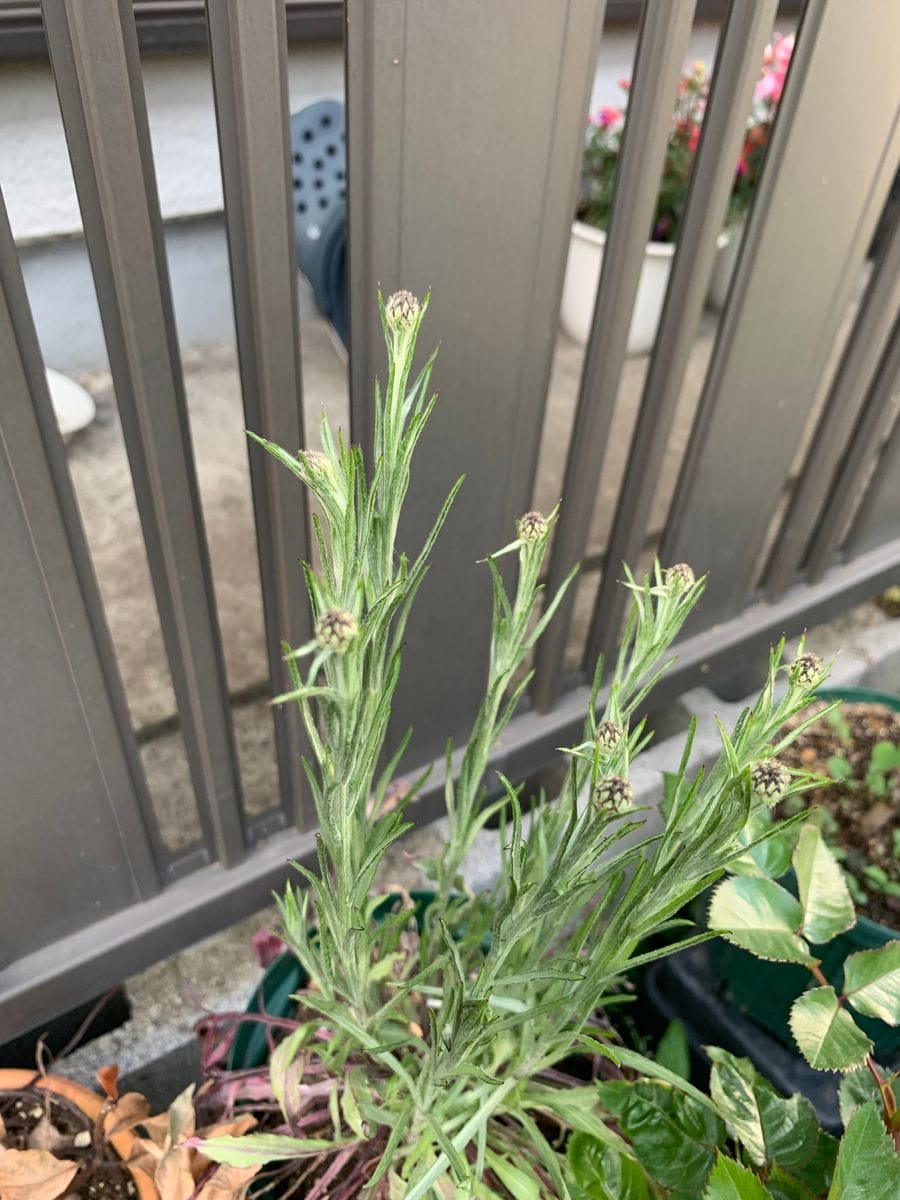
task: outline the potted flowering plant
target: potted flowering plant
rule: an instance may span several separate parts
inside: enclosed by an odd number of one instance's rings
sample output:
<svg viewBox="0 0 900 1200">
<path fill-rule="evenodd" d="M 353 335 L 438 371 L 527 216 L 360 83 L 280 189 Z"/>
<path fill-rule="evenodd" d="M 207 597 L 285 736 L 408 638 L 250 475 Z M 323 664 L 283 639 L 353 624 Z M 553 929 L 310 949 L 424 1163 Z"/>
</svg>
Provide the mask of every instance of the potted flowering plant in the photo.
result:
<svg viewBox="0 0 900 1200">
<path fill-rule="evenodd" d="M 674 246 L 686 199 L 689 174 L 698 140 L 708 86 L 706 67 L 699 60 L 681 77 L 663 171 L 628 339 L 629 354 L 646 353 L 653 344 L 670 272 Z M 586 134 L 578 206 L 572 234 L 560 314 L 563 329 L 581 344 L 587 340 L 601 266 L 616 169 L 621 146 L 625 115 L 623 107 L 603 106 L 591 117 Z M 631 84 L 624 79 L 619 86 L 627 94 Z"/>
<path fill-rule="evenodd" d="M 294 686 L 278 702 L 297 704 L 309 740 L 307 774 L 319 821 L 317 870 L 299 866 L 303 887 L 290 886 L 281 900 L 281 934 L 302 968 L 289 1016 L 254 1015 L 269 1033 L 264 1069 L 216 1074 L 202 1095 L 207 1117 L 217 1121 L 248 1105 L 260 1126 L 249 1134 L 188 1137 L 184 1145 L 234 1169 L 264 1165 L 249 1194 L 341 1200 L 472 1196 L 488 1200 L 572 1198 L 563 1159 L 565 1139 L 577 1132 L 627 1147 L 604 1118 L 595 1085 L 563 1076 L 556 1064 L 580 1049 L 709 1101 L 670 1069 L 616 1043 L 592 1016 L 616 992 L 623 974 L 670 951 L 658 935 L 676 931 L 676 948 L 708 940 L 712 931 L 688 929 L 675 915 L 746 851 L 746 822 L 771 799 L 759 785 L 760 763 L 770 763 L 772 739 L 808 700 L 826 672 L 808 658 L 787 668 L 773 650 L 768 680 L 757 702 L 722 739 L 722 754 L 709 773 L 689 773 L 689 744 L 676 775 L 675 799 L 661 825 L 635 804 L 628 768 L 648 739 L 639 711 L 667 664 L 667 651 L 704 587 L 685 564 L 659 569 L 639 583 L 626 571 L 633 607 L 601 704 L 602 665 L 596 672 L 581 739 L 568 750 L 568 774 L 558 799 L 524 812 L 521 789 L 502 777 L 503 797 L 486 804 L 488 760 L 529 680 L 521 669 L 563 594 L 541 599 L 540 577 L 556 514 L 527 513 L 517 521 L 515 540 L 485 561 L 492 585 L 492 634 L 485 695 L 459 760 L 448 745 L 446 779 L 447 841 L 427 867 L 434 891 L 425 896 L 379 894 L 372 886 L 385 852 L 405 831 L 416 786 L 387 795 L 408 740 L 385 758 L 383 748 L 408 614 L 458 486 L 454 486 L 422 551 L 411 559 L 397 549 L 397 531 L 414 451 L 435 400 L 428 396 L 432 359 L 414 380 L 410 371 L 426 305 L 403 291 L 381 307 L 390 368 L 385 389 L 377 388 L 372 468 L 323 423 L 322 450 L 294 453 L 255 439 L 312 491 L 318 505 L 319 570 L 304 566 L 315 636 L 301 648 L 284 647 Z M 479 829 L 500 812 L 500 878 L 487 892 L 468 889 L 462 865 Z M 515 555 L 519 572 L 511 595 L 496 563 L 504 554 Z M 787 672 L 787 688 L 776 700 L 776 678 Z"/>
<path fill-rule="evenodd" d="M 628 338 L 628 353 L 643 354 L 651 349 L 658 326 L 687 195 L 690 172 L 698 143 L 709 89 L 709 76 L 704 64 L 697 60 L 680 80 L 658 196 Z M 586 133 L 579 200 L 572 232 L 560 314 L 563 329 L 577 342 L 586 343 L 601 267 L 614 182 L 625 118 L 624 108 L 603 105 L 591 118 Z M 711 281 L 708 302 L 716 312 L 722 309 L 736 261 L 744 221 L 756 186 L 794 46 L 794 37 L 775 34 L 766 51 L 748 122 Z M 619 85 L 627 95 L 631 83 L 625 79 Z"/>
<path fill-rule="evenodd" d="M 729 201 L 724 232 L 719 244 L 707 299 L 708 307 L 716 312 L 722 312 L 736 263 L 744 224 L 760 174 L 774 119 L 782 93 L 795 42 L 794 36 L 775 33 L 765 51 L 762 69 L 755 89 L 753 103 Z"/>
</svg>

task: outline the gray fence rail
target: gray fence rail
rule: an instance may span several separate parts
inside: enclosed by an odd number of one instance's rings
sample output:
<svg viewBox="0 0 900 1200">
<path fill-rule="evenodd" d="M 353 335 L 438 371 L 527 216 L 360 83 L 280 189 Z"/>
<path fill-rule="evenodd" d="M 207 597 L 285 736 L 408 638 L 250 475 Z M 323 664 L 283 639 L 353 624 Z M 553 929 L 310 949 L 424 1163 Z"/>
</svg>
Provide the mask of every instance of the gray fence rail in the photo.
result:
<svg viewBox="0 0 900 1200">
<path fill-rule="evenodd" d="M 42 9 L 159 615 L 200 819 L 201 840 L 175 854 L 163 848 L 58 433 L 10 228 L 0 201 L 0 448 L 0 661 L 4 710 L 0 733 L 0 873 L 7 920 L 0 934 L 0 1041 L 265 904 L 288 874 L 287 859 L 310 856 L 314 821 L 299 765 L 301 734 L 290 712 L 273 712 L 281 806 L 259 818 L 246 817 L 173 313 L 131 0 L 43 0 Z M 431 327 L 441 338 L 441 401 L 421 452 L 403 537 L 419 545 L 439 500 L 460 469 L 469 473 L 411 628 L 395 727 L 416 724 L 410 767 L 439 755 L 447 735 L 464 736 L 483 683 L 488 634 L 484 576 L 474 560 L 508 540 L 514 516 L 531 506 L 587 108 L 606 7 L 595 0 L 346 1 L 352 437 L 366 445 L 371 434 L 371 383 L 383 354 L 373 309 L 376 287 L 435 288 Z M 783 631 L 791 633 L 894 582 L 900 565 L 900 437 L 897 410 L 900 231 L 883 238 L 834 375 L 828 363 L 899 163 L 900 10 L 894 0 L 868 0 L 864 21 L 854 0 L 807 0 L 781 105 L 660 544 L 666 560 L 687 560 L 710 575 L 707 597 L 657 698 L 671 696 L 701 677 L 727 676 Z M 721 24 L 714 79 L 662 319 L 646 376 L 580 669 L 565 669 L 574 601 L 564 606 L 539 652 L 532 691 L 498 751 L 497 764 L 515 778 L 541 767 L 583 721 L 586 670 L 615 640 L 622 617 L 617 565 L 642 554 L 658 476 L 684 383 L 763 48 L 775 21 L 777 0 L 732 1 Z M 292 448 L 304 427 L 289 159 L 284 0 L 208 0 L 207 14 L 245 422 Z M 565 474 L 564 502 L 549 569 L 550 586 L 586 556 L 604 452 L 617 400 L 643 251 L 695 4 L 644 3 L 622 156 Z M 294 482 L 254 452 L 249 456 L 272 690 L 283 688 L 280 638 L 305 641 L 309 625 L 296 560 L 309 554 L 307 510 Z M 442 768 L 436 768 L 418 805 L 422 818 L 440 811 Z"/>
</svg>

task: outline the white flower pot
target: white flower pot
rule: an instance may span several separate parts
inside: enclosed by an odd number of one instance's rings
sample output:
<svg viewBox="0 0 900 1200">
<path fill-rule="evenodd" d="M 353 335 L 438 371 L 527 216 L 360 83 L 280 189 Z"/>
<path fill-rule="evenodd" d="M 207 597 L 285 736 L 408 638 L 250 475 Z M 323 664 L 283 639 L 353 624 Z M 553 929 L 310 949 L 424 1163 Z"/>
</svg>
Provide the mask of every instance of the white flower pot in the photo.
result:
<svg viewBox="0 0 900 1200">
<path fill-rule="evenodd" d="M 584 345 L 588 339 L 601 269 L 606 233 L 580 221 L 574 221 L 561 304 L 560 319 L 564 331 L 577 342 Z M 648 353 L 652 347 L 659 322 L 675 249 L 675 244 L 647 243 L 627 344 L 627 354 L 634 355 Z"/>
<path fill-rule="evenodd" d="M 743 223 L 730 228 L 720 236 L 713 271 L 707 296 L 707 307 L 716 314 L 723 311 L 734 272 L 743 235 Z"/>
</svg>

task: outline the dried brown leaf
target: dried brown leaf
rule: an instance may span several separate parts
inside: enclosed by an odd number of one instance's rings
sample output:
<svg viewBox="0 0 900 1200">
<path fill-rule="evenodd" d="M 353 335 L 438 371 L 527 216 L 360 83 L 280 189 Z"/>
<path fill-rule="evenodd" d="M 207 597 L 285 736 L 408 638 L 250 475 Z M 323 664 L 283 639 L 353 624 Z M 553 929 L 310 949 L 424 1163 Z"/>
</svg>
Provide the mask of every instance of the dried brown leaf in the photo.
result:
<svg viewBox="0 0 900 1200">
<path fill-rule="evenodd" d="M 4 1200 L 56 1200 L 65 1194 L 78 1169 L 77 1163 L 55 1157 L 46 1150 L 5 1150 L 0 1153 L 0 1197 Z"/>
<path fill-rule="evenodd" d="M 220 1166 L 214 1176 L 202 1187 L 197 1200 L 244 1200 L 250 1182 L 262 1168 L 262 1163 L 248 1167 Z"/>
<path fill-rule="evenodd" d="M 114 1102 L 119 1099 L 118 1083 L 119 1073 L 119 1068 L 117 1064 L 112 1064 L 102 1067 L 97 1073 L 97 1079 L 101 1087 L 108 1098 Z"/>
<path fill-rule="evenodd" d="M 105 1126 L 105 1135 L 110 1137 L 117 1133 L 133 1128 L 137 1124 L 145 1122 L 150 1115 L 151 1108 L 149 1103 L 144 1096 L 136 1092 L 129 1092 L 120 1097 L 106 1119 Z"/>
</svg>

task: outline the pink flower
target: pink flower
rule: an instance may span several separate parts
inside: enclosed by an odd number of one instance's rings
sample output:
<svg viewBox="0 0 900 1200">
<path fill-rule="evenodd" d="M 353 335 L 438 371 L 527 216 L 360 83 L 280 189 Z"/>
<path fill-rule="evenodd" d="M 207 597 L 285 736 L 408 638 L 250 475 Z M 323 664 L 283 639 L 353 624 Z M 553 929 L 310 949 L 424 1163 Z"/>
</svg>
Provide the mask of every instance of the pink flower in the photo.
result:
<svg viewBox="0 0 900 1200">
<path fill-rule="evenodd" d="M 691 153 L 695 153 L 699 142 L 701 128 L 700 124 L 695 123 L 691 128 L 688 141 L 688 148 Z"/>
<path fill-rule="evenodd" d="M 626 92 L 630 90 L 631 84 L 631 80 L 627 78 L 623 78 L 618 81 L 619 88 Z"/>
<path fill-rule="evenodd" d="M 595 123 L 602 128 L 611 128 L 620 122 L 623 118 L 623 112 L 619 109 L 613 106 L 605 105 L 600 108 L 595 118 Z"/>
<path fill-rule="evenodd" d="M 777 34 L 773 37 L 774 47 L 774 56 L 779 65 L 785 70 L 790 62 L 794 48 L 795 42 L 795 38 L 793 34 L 785 37 Z"/>
</svg>

